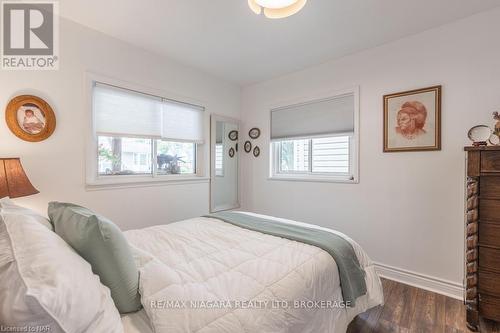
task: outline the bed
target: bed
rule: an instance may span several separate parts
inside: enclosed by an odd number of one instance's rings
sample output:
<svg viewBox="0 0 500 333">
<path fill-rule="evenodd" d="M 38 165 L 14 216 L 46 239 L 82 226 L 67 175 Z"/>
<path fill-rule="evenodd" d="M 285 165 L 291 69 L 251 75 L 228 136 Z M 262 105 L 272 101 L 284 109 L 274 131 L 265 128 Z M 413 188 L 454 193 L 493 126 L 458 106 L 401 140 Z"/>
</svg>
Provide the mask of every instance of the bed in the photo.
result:
<svg viewBox="0 0 500 333">
<path fill-rule="evenodd" d="M 140 272 L 139 289 L 144 308 L 138 312 L 122 316 L 122 322 L 126 333 L 196 332 L 201 333 L 222 332 L 287 332 L 291 333 L 322 332 L 345 333 L 348 325 L 356 315 L 383 303 L 382 287 L 371 260 L 357 243 L 343 234 L 323 228 L 265 216 L 280 223 L 294 224 L 327 231 L 343 237 L 351 244 L 360 265 L 365 272 L 366 294 L 358 298 L 353 307 L 345 307 L 343 300 L 337 263 L 326 251 L 314 246 L 246 229 L 209 217 L 200 217 L 166 225 L 161 225 L 143 229 L 126 231 L 125 236 L 132 247 L 135 260 Z M 248 213 L 243 213 L 258 217 L 264 216 Z"/>
<path fill-rule="evenodd" d="M 14 327 L 39 326 L 56 333 L 223 333 L 254 332 L 293 333 L 322 332 L 345 333 L 348 325 L 356 315 L 383 303 L 382 286 L 371 261 L 358 244 L 345 235 L 332 230 L 297 222 L 244 212 L 226 212 L 148 228 L 123 232 L 111 221 L 83 207 L 72 204 L 53 202 L 49 204 L 50 221 L 36 212 L 17 206 L 8 200 L 0 199 L 0 324 Z M 279 236 L 278 230 L 285 230 L 284 238 Z M 293 241 L 294 232 L 301 236 Z M 82 249 L 81 245 L 86 246 L 94 252 Z M 350 269 L 348 263 L 356 263 Z"/>
</svg>

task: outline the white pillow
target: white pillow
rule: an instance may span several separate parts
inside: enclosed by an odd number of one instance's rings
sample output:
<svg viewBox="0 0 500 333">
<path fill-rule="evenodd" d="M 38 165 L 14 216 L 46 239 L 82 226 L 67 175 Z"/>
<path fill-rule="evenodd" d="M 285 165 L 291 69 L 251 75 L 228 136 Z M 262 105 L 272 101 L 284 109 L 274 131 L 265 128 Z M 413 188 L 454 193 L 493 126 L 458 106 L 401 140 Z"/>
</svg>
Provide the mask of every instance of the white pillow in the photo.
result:
<svg viewBox="0 0 500 333">
<path fill-rule="evenodd" d="M 0 212 L 0 323 L 4 326 L 23 327 L 27 326 L 40 327 L 46 332 L 57 333 L 91 333 L 98 332 L 123 333 L 123 328 L 119 314 L 111 298 L 109 289 L 101 284 L 98 277 L 92 273 L 91 266 L 55 233 L 42 226 L 33 215 Z"/>
<path fill-rule="evenodd" d="M 53 227 L 51 223 L 47 218 L 36 212 L 27 208 L 17 205 L 14 201 L 7 197 L 0 199 L 0 213 L 8 213 L 28 215 L 32 216 L 36 220 L 40 223 L 48 228 L 53 231 Z"/>
</svg>

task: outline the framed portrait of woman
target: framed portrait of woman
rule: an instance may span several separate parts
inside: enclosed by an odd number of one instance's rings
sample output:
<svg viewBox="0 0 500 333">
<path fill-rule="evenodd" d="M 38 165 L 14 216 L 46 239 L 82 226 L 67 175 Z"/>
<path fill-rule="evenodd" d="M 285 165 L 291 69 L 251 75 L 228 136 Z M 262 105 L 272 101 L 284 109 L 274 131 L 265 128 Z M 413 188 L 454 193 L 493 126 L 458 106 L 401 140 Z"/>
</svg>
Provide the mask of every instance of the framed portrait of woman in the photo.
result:
<svg viewBox="0 0 500 333">
<path fill-rule="evenodd" d="M 426 88 L 385 95 L 383 99 L 384 107 L 384 152 L 424 151 L 441 150 L 441 86 L 435 86 Z"/>
<path fill-rule="evenodd" d="M 9 128 L 16 136 L 26 141 L 35 142 L 42 141 L 51 136 L 55 129 L 56 125 L 56 119 L 53 111 L 49 104 L 42 99 L 38 97 L 30 95 L 21 95 L 12 99 L 7 106 L 6 111 L 6 121 Z"/>
</svg>

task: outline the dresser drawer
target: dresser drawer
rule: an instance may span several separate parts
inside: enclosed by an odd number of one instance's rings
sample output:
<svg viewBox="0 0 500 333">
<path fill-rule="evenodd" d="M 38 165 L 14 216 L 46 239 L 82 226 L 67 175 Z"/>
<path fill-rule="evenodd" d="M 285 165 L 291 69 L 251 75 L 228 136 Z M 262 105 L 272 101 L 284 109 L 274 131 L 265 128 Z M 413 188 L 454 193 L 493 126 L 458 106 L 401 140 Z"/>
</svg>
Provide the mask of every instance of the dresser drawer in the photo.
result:
<svg viewBox="0 0 500 333">
<path fill-rule="evenodd" d="M 484 246 L 491 246 L 500 248 L 500 224 L 484 223 L 480 223 L 479 230 L 479 243 Z"/>
<path fill-rule="evenodd" d="M 500 173 L 500 151 L 482 151 L 481 154 L 481 172 L 487 172 Z"/>
<path fill-rule="evenodd" d="M 480 294 L 479 309 L 480 315 L 486 318 L 491 320 L 500 321 L 500 298 L 489 295 L 484 294 Z"/>
<path fill-rule="evenodd" d="M 500 297 L 500 273 L 496 273 L 488 272 L 480 269 L 479 274 L 479 283 L 478 285 L 480 293 L 485 294 L 494 295 Z"/>
<path fill-rule="evenodd" d="M 482 220 L 498 221 L 499 224 L 500 222 L 500 200 L 490 199 L 485 199 L 481 198 L 479 204 L 479 218 Z"/>
<path fill-rule="evenodd" d="M 490 271 L 494 271 L 500 273 L 500 250 L 483 247 L 481 246 L 479 249 L 479 267 Z"/>
<path fill-rule="evenodd" d="M 491 199 L 500 199 L 500 175 L 498 176 L 494 175 L 496 176 L 485 176 L 481 177 L 480 184 L 480 195 L 482 198 Z"/>
</svg>

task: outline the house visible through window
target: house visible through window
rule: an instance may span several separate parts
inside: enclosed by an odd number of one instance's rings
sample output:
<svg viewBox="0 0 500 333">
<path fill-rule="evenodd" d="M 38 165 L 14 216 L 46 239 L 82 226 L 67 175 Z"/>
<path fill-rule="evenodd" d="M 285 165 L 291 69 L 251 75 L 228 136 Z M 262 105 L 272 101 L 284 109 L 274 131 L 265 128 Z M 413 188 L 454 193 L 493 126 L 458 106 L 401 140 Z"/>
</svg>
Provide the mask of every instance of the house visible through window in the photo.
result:
<svg viewBox="0 0 500 333">
<path fill-rule="evenodd" d="M 93 95 L 94 115 L 98 149 L 97 160 L 97 172 L 99 176 L 142 175 L 156 176 L 182 174 L 196 174 L 196 157 L 197 145 L 203 143 L 203 108 L 158 97 L 97 83 L 94 88 Z"/>
<path fill-rule="evenodd" d="M 355 181 L 357 173 L 357 159 L 355 153 L 357 149 L 357 136 L 355 123 L 356 113 L 355 93 L 348 93 L 328 98 L 271 110 L 271 148 L 272 152 L 271 167 L 271 177 L 278 179 L 288 179 L 295 178 L 305 180 L 312 179 Z"/>
<path fill-rule="evenodd" d="M 223 166 L 223 159 L 224 161 L 223 154 L 223 144 L 219 143 L 218 142 L 215 146 L 215 170 L 216 176 L 222 176 L 224 175 Z"/>
<path fill-rule="evenodd" d="M 337 137 L 330 137 L 310 139 L 290 140 L 278 141 L 276 144 L 279 151 L 280 158 L 279 173 L 296 173 L 341 174 L 350 174 L 350 150 L 349 148 L 350 136 L 339 136 Z"/>
</svg>

